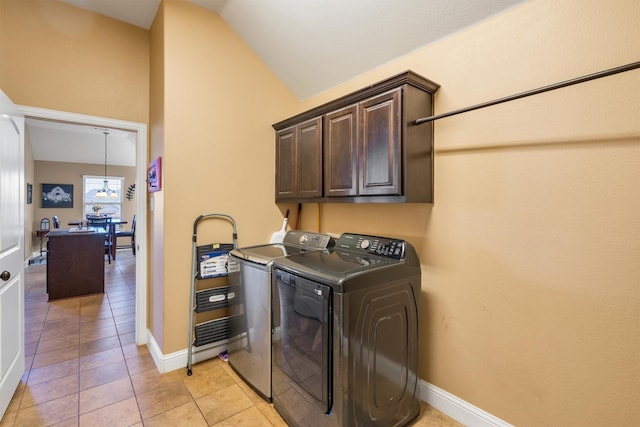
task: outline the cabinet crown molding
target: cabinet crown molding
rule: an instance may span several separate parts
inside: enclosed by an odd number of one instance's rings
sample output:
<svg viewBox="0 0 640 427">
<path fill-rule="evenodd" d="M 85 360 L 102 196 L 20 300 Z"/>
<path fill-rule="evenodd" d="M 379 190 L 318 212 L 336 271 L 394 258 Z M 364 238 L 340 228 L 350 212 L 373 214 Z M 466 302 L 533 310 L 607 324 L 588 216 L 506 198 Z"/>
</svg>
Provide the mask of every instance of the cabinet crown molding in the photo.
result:
<svg viewBox="0 0 640 427">
<path fill-rule="evenodd" d="M 411 69 L 401 73 L 331 101 L 271 125 L 276 131 L 281 130 L 296 124 L 347 106 L 377 95 L 406 84 L 417 88 L 429 93 L 434 94 L 440 87 L 440 85 L 415 73 Z"/>
</svg>

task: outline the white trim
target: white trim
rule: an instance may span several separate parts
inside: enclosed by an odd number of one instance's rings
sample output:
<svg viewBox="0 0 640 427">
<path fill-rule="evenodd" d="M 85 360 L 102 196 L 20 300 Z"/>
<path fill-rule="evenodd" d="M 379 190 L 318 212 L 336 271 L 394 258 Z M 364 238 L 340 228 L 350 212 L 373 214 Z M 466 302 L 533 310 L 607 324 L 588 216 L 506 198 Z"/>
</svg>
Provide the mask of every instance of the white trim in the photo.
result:
<svg viewBox="0 0 640 427">
<path fill-rule="evenodd" d="M 164 373 L 179 369 L 187 369 L 188 353 L 187 349 L 164 355 L 152 334 L 151 331 L 147 331 L 147 340 L 150 353 L 159 372 Z M 226 340 L 209 348 L 192 353 L 193 364 L 215 357 L 226 349 Z"/>
<path fill-rule="evenodd" d="M 421 379 L 419 385 L 420 399 L 436 409 L 468 427 L 513 427 L 512 425 L 442 389 Z M 186 369 L 188 357 L 187 349 L 164 355 L 150 331 L 147 331 L 148 337 L 148 348 L 159 372 L 164 373 L 179 369 Z M 213 358 L 226 349 L 226 341 L 222 341 L 209 348 L 193 353 L 193 363 Z"/>
<path fill-rule="evenodd" d="M 147 346 L 157 368 L 160 373 L 164 373 L 166 372 L 163 367 L 164 356 L 161 351 L 154 337 L 150 330 L 147 330 Z"/>
<path fill-rule="evenodd" d="M 136 214 L 137 228 L 142 232 L 136 233 L 136 344 L 143 345 L 147 343 L 147 258 L 146 243 L 147 237 L 146 233 L 147 227 L 147 193 L 146 188 L 148 148 L 147 139 L 147 125 L 143 123 L 125 121 L 102 117 L 17 105 L 21 113 L 26 117 L 30 117 L 91 125 L 100 127 L 115 128 L 136 132 L 137 137 L 136 144 Z"/>
<path fill-rule="evenodd" d="M 420 380 L 420 392 L 421 400 L 450 417 L 470 427 L 511 427 L 511 424 L 504 421 L 469 403 L 442 389 L 423 380 Z"/>
</svg>

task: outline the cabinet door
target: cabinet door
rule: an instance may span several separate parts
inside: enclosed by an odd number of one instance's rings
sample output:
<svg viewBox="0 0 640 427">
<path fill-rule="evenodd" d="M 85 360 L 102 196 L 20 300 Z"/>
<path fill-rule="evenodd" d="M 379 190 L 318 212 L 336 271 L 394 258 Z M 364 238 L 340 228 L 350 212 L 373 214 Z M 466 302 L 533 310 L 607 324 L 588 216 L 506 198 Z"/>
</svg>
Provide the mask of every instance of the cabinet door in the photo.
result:
<svg viewBox="0 0 640 427">
<path fill-rule="evenodd" d="M 295 148 L 296 136 L 296 126 L 276 132 L 276 200 L 294 198 L 296 195 L 296 164 L 295 160 L 296 152 Z"/>
<path fill-rule="evenodd" d="M 359 154 L 359 195 L 401 195 L 402 190 L 400 181 L 401 165 L 401 151 L 400 147 L 401 137 L 400 104 L 401 88 L 370 99 L 359 104 L 360 123 Z"/>
<path fill-rule="evenodd" d="M 318 117 L 282 130 L 276 133 L 276 200 L 292 200 L 321 197 L 322 193 L 322 117 Z"/>
<path fill-rule="evenodd" d="M 303 123 L 297 126 L 297 166 L 297 194 L 298 198 L 313 198 L 322 196 L 322 116 Z"/>
<path fill-rule="evenodd" d="M 357 190 L 358 165 L 357 156 L 358 120 L 358 105 L 353 105 L 325 115 L 324 132 L 324 154 L 325 196 L 357 196 Z"/>
</svg>

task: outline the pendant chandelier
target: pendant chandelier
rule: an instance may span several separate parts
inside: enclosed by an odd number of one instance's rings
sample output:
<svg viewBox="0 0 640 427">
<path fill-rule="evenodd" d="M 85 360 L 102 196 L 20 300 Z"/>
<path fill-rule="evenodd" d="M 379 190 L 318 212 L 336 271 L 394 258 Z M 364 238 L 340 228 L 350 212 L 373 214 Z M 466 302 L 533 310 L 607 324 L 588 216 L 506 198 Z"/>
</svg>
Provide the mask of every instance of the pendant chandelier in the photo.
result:
<svg viewBox="0 0 640 427">
<path fill-rule="evenodd" d="M 104 153 L 105 151 L 104 160 L 104 180 L 102 189 L 96 193 L 95 197 L 102 198 L 108 198 L 106 197 L 115 198 L 119 197 L 115 190 L 111 190 L 108 185 L 107 170 L 107 136 L 109 132 L 105 130 L 103 132 L 105 137 L 104 142 Z"/>
</svg>

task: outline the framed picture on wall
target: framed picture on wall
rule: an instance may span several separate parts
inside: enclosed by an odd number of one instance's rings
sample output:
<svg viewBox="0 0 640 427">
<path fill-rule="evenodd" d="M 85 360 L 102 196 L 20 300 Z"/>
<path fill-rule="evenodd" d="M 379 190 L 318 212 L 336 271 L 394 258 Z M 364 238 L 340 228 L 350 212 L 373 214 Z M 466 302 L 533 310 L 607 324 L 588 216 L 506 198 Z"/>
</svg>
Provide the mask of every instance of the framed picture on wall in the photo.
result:
<svg viewBox="0 0 640 427">
<path fill-rule="evenodd" d="M 28 183 L 27 184 L 27 204 L 32 204 L 32 184 Z"/>
<path fill-rule="evenodd" d="M 149 164 L 148 175 L 147 179 L 148 185 L 148 192 L 154 192 L 162 190 L 162 184 L 161 179 L 162 175 L 161 166 L 161 157 L 159 157 Z"/>
<path fill-rule="evenodd" d="M 73 208 L 73 184 L 42 184 L 42 208 Z"/>
</svg>

